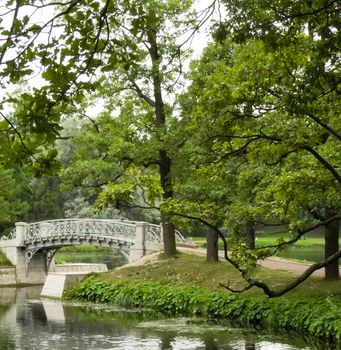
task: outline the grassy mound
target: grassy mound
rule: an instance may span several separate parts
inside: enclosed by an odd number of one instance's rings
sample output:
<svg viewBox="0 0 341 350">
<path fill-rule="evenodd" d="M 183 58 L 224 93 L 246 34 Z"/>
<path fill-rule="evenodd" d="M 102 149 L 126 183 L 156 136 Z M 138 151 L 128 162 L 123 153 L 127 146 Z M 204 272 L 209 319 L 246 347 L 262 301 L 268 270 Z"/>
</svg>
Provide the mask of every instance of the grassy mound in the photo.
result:
<svg viewBox="0 0 341 350">
<path fill-rule="evenodd" d="M 129 280 L 135 283 L 140 282 L 157 282 L 163 284 L 168 284 L 174 286 L 195 286 L 214 291 L 227 291 L 219 284 L 226 284 L 235 289 L 240 289 L 246 284 L 236 270 L 229 263 L 222 261 L 215 263 L 207 263 L 203 257 L 190 254 L 178 253 L 175 259 L 160 260 L 152 264 L 142 266 L 128 267 L 111 271 L 98 275 L 97 279 L 101 280 L 112 281 Z M 311 277 L 295 290 L 287 294 L 288 298 L 299 296 L 322 296 L 339 295 L 341 299 L 341 281 L 336 281 L 326 282 L 321 278 L 315 277 Z M 278 289 L 295 278 L 295 275 L 285 270 L 274 270 L 258 266 L 254 272 L 255 277 L 267 283 L 274 289 Z M 246 292 L 247 295 L 262 295 L 261 291 L 257 289 L 252 289 Z"/>
</svg>

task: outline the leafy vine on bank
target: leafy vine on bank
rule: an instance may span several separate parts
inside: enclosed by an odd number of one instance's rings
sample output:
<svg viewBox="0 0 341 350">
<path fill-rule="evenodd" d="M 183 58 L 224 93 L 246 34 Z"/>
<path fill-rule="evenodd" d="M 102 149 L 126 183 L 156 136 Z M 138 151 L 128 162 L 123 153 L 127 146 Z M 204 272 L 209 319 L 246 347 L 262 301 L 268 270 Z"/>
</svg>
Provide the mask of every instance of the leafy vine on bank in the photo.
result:
<svg viewBox="0 0 341 350">
<path fill-rule="evenodd" d="M 114 282 L 98 281 L 95 277 L 91 276 L 72 289 L 65 291 L 64 298 L 107 304 L 113 304 L 127 307 L 142 308 L 148 308 L 173 315 L 202 316 L 212 318 L 222 318 L 237 321 L 247 325 L 255 325 L 267 328 L 286 330 L 290 330 L 340 343 L 341 339 L 341 304 L 340 300 L 331 296 L 325 299 L 309 297 L 309 298 L 292 300 L 283 298 L 279 299 L 270 299 L 263 296 L 259 297 L 245 297 L 227 293 L 209 291 L 199 287 L 175 287 L 158 283 L 132 283 L 128 281 L 118 281 Z"/>
</svg>

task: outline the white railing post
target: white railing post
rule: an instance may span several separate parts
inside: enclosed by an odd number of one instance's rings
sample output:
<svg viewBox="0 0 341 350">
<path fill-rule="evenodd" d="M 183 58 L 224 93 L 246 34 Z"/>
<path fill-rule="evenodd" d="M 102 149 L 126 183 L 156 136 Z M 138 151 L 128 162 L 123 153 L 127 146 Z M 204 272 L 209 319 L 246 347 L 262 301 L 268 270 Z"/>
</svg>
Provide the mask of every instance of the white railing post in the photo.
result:
<svg viewBox="0 0 341 350">
<path fill-rule="evenodd" d="M 136 234 L 134 240 L 134 244 L 130 247 L 130 251 L 129 262 L 132 262 L 137 260 L 143 256 L 145 255 L 145 240 L 148 227 L 148 223 L 144 222 L 137 222 L 136 225 Z"/>
<path fill-rule="evenodd" d="M 162 221 L 160 224 L 160 242 L 163 243 L 164 241 L 163 226 Z"/>
<path fill-rule="evenodd" d="M 27 223 L 23 222 L 17 222 L 16 224 L 15 222 L 16 230 L 16 237 L 17 245 L 20 246 L 24 246 L 24 242 L 25 240 Z"/>
</svg>

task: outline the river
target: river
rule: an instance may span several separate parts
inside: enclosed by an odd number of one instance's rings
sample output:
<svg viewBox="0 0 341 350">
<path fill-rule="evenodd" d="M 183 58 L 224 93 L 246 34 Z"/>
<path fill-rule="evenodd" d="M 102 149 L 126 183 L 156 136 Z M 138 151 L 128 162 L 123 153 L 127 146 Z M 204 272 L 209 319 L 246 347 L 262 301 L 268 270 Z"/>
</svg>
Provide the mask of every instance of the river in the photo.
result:
<svg viewBox="0 0 341 350">
<path fill-rule="evenodd" d="M 106 307 L 63 304 L 59 302 L 39 299 L 41 287 L 28 287 L 26 288 L 0 288 L 0 350 L 86 350 L 90 349 L 153 350 L 165 349 L 180 350 L 205 349 L 210 350 L 222 349 L 239 350 L 320 350 L 335 349 L 335 347 L 314 343 L 301 337 L 284 335 L 276 335 L 253 329 L 232 327 L 226 323 L 208 322 L 202 319 L 194 318 L 169 318 L 146 311 L 142 312 Z"/>
<path fill-rule="evenodd" d="M 109 250 L 107 251 L 93 251 L 85 252 L 79 251 L 71 252 L 73 251 L 61 252 L 57 252 L 56 257 L 57 263 L 103 263 L 107 265 L 108 269 L 112 269 L 116 267 L 121 266 L 127 263 L 127 258 L 122 255 L 119 251 L 115 250 Z"/>
</svg>

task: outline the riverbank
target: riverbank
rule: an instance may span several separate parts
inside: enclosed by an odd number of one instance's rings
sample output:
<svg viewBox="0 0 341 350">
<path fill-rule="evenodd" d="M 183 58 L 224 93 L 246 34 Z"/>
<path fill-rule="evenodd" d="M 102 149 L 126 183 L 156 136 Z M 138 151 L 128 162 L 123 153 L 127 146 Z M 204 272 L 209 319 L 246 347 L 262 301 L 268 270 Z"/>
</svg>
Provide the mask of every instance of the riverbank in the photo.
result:
<svg viewBox="0 0 341 350">
<path fill-rule="evenodd" d="M 132 266 L 92 276 L 65 294 L 66 298 L 76 299 L 88 302 L 104 303 L 137 308 L 147 308 L 174 315 L 201 316 L 212 318 L 233 320 L 242 324 L 278 330 L 289 330 L 339 343 L 341 339 L 341 293 L 340 282 L 327 283 L 320 278 L 311 278 L 300 287 L 283 297 L 275 299 L 268 299 L 258 290 L 251 290 L 244 294 L 238 295 L 227 292 L 219 283 L 228 283 L 234 287 L 242 287 L 242 281 L 234 270 L 225 261 L 208 265 L 202 257 L 186 254 L 180 254 L 174 259 L 157 261 L 144 266 Z M 257 270 L 257 277 L 277 288 L 291 280 L 294 276 L 288 272 L 275 270 L 269 270 L 260 266 Z"/>
</svg>

